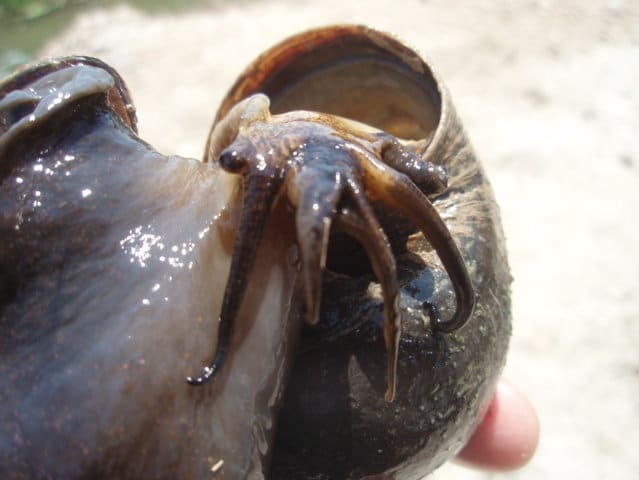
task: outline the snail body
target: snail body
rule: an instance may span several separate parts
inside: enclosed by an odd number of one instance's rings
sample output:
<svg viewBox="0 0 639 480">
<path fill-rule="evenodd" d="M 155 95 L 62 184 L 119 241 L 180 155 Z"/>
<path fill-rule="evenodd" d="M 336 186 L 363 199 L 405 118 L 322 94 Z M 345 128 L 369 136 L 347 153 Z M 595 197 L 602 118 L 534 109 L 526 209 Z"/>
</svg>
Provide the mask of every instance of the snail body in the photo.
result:
<svg viewBox="0 0 639 480">
<path fill-rule="evenodd" d="M 213 346 L 223 289 L 210 279 L 224 278 L 230 261 L 235 223 L 231 198 L 237 182 L 216 166 L 189 159 L 162 156 L 135 135 L 134 111 L 125 87 L 115 72 L 98 60 L 79 57 L 50 62 L 24 70 L 7 82 L 9 92 L 0 103 L 6 129 L 0 137 L 2 180 L 0 191 L 1 270 L 0 373 L 0 469 L 7 478 L 209 478 L 215 464 L 229 479 L 261 475 L 273 428 L 272 419 L 285 376 L 286 353 L 294 344 L 287 317 L 295 312 L 291 299 L 296 274 L 288 250 L 293 243 L 285 229 L 266 228 L 265 247 L 271 255 L 258 255 L 248 295 L 256 301 L 238 312 L 237 340 L 230 355 L 227 375 L 206 390 L 192 389 L 183 380 Z M 66 99 L 48 108 L 56 98 Z"/>
<path fill-rule="evenodd" d="M 14 439 L 0 446 L 0 466 L 18 478 L 39 478 L 51 473 L 68 478 L 173 478 L 180 477 L 232 479 L 257 478 L 420 478 L 460 449 L 479 420 L 504 361 L 510 330 L 509 276 L 498 212 L 489 184 L 470 147 L 445 87 L 419 55 L 389 35 L 362 26 L 335 26 L 299 34 L 266 51 L 242 73 L 221 104 L 205 152 L 205 163 L 160 155 L 136 136 L 134 110 L 123 81 L 111 68 L 94 59 L 73 57 L 28 68 L 0 84 L 0 228 L 5 241 L 2 249 L 0 389 L 2 437 Z M 183 382 L 202 361 L 210 362 L 200 377 L 188 377 L 194 388 Z M 51 96 L 46 88 L 65 84 Z"/>
</svg>

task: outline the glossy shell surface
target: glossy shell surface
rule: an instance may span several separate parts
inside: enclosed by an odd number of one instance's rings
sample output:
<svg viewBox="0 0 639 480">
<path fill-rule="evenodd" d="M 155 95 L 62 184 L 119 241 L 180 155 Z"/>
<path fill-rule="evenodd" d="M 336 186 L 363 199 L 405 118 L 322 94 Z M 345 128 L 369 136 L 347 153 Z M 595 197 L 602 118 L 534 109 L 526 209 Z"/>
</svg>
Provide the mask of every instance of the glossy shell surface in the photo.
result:
<svg viewBox="0 0 639 480">
<path fill-rule="evenodd" d="M 403 328 L 398 357 L 398 395 L 391 405 L 384 403 L 383 392 L 385 374 L 380 291 L 372 275 L 326 274 L 319 326 L 305 329 L 301 352 L 297 357 L 279 423 L 273 462 L 274 478 L 352 478 L 383 473 L 384 478 L 421 478 L 461 448 L 481 417 L 504 361 L 510 332 L 510 276 L 498 212 L 489 183 L 473 151 L 443 83 L 418 53 L 389 35 L 365 27 L 339 26 L 302 33 L 270 49 L 245 70 L 224 100 L 216 118 L 222 118 L 235 103 L 259 91 L 269 96 L 273 113 L 302 110 L 326 112 L 362 122 L 409 141 L 423 159 L 446 168 L 449 188 L 432 201 L 461 249 L 477 296 L 475 311 L 468 324 L 451 334 L 434 333 L 422 302 L 431 300 L 450 315 L 455 311 L 450 282 L 430 244 L 420 235 L 410 236 L 407 251 L 397 256 Z"/>
</svg>

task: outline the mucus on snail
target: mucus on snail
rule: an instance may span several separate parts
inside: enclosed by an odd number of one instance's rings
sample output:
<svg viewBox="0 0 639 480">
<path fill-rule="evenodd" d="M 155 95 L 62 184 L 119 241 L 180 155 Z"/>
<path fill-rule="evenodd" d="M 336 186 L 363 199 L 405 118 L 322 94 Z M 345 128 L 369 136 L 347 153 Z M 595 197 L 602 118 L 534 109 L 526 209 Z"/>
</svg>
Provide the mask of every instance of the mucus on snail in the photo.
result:
<svg viewBox="0 0 639 480">
<path fill-rule="evenodd" d="M 218 478 L 246 478 L 270 474 L 270 478 L 355 478 L 379 474 L 386 478 L 419 478 L 459 449 L 476 424 L 503 363 L 509 332 L 509 277 L 497 211 L 489 185 L 469 145 L 444 86 L 420 56 L 394 38 L 366 27 L 336 26 L 299 34 L 270 49 L 247 68 L 222 102 L 207 145 L 204 163 L 159 155 L 135 135 L 135 110 L 120 76 L 98 60 L 80 57 L 57 60 L 26 69 L 0 84 L 0 229 L 2 233 L 0 400 L 12 411 L 0 417 L 3 438 L 15 439 L 0 447 L 0 466 L 18 478 L 39 478 L 48 473 L 66 477 L 173 478 L 187 474 L 201 479 L 223 459 Z M 202 389 L 189 389 L 177 380 L 214 346 L 209 331 L 218 328 L 216 358 L 196 384 L 213 375 L 227 353 L 225 367 Z M 53 84 L 62 101 L 42 93 Z M 217 281 L 231 268 L 226 291 Z M 296 344 L 302 315 L 309 324 Z M 373 273 L 360 249 L 350 235 L 365 247 Z M 443 322 L 432 307 L 441 306 Z"/>
</svg>

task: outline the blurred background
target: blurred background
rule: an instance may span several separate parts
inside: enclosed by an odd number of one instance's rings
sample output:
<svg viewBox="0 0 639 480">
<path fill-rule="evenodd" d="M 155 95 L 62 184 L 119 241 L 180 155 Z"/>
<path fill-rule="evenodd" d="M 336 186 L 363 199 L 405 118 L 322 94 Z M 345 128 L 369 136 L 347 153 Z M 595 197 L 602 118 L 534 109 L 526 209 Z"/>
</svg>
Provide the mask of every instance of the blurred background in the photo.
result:
<svg viewBox="0 0 639 480">
<path fill-rule="evenodd" d="M 364 23 L 394 33 L 430 58 L 452 93 L 457 108 L 491 180 L 501 209 L 513 274 L 514 331 L 505 375 L 529 394 L 540 415 L 542 431 L 538 454 L 522 471 L 504 474 L 471 471 L 450 462 L 428 479 L 633 479 L 639 472 L 639 249 L 639 2 L 590 0 L 440 1 L 249 0 L 131 1 L 0 1 L 0 71 L 5 74 L 18 64 L 46 56 L 78 54 L 97 56 L 114 66 L 128 83 L 137 107 L 141 136 L 161 151 L 199 158 L 219 100 L 244 66 L 263 50 L 287 36 L 311 27 L 338 22 Z"/>
</svg>

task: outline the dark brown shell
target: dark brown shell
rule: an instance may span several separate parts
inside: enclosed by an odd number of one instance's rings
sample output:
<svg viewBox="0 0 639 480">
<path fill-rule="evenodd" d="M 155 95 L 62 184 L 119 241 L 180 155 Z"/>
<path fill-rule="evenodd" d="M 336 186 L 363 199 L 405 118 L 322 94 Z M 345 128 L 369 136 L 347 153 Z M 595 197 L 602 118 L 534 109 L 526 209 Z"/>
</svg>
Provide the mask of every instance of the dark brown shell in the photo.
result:
<svg viewBox="0 0 639 480">
<path fill-rule="evenodd" d="M 383 478 L 418 479 L 434 469 L 464 446 L 486 406 L 504 362 L 510 333 L 510 277 L 498 209 L 489 183 L 464 132 L 448 92 L 432 69 L 416 52 L 390 36 L 362 26 L 336 26 L 299 34 L 270 49 L 247 68 L 223 101 L 217 119 L 221 118 L 234 103 L 258 91 L 269 95 L 273 113 L 302 109 L 338 114 L 418 142 L 424 159 L 445 166 L 449 176 L 449 189 L 434 202 L 462 251 L 477 295 L 476 311 L 468 324 L 453 334 L 433 334 L 422 302 L 430 300 L 452 314 L 451 285 L 436 256 L 420 234 L 409 241 L 408 252 L 397 259 L 404 329 L 400 342 L 397 399 L 390 405 L 384 401 L 385 375 L 381 299 L 369 285 L 375 277 L 326 274 L 320 326 L 305 329 L 302 351 L 297 357 L 280 417 L 272 463 L 272 478 L 344 479 L 384 473 Z"/>
</svg>

